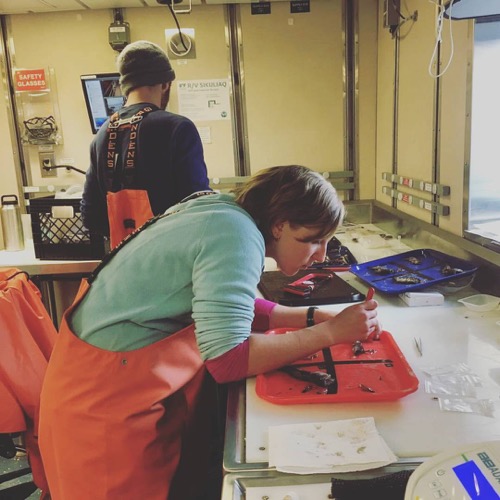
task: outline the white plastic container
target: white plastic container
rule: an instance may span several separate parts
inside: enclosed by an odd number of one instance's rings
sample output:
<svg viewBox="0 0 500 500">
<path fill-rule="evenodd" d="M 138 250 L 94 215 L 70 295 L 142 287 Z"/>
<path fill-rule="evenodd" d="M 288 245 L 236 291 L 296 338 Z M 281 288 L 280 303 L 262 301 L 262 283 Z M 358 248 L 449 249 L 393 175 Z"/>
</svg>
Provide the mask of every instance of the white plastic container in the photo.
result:
<svg viewBox="0 0 500 500">
<path fill-rule="evenodd" d="M 406 292 L 398 295 L 407 305 L 412 307 L 419 306 L 435 306 L 444 304 L 444 297 L 442 293 L 436 292 Z"/>
<path fill-rule="evenodd" d="M 486 294 L 476 294 L 476 295 L 457 300 L 464 305 L 470 310 L 482 312 L 491 311 L 497 308 L 500 303 L 500 298 L 492 295 Z"/>
</svg>

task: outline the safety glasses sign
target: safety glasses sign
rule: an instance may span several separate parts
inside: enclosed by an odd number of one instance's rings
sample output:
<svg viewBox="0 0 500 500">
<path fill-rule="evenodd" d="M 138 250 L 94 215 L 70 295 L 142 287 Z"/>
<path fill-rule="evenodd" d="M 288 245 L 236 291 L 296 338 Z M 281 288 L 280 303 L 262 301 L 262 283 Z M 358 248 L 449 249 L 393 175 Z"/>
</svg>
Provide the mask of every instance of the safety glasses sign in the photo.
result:
<svg viewBox="0 0 500 500">
<path fill-rule="evenodd" d="M 16 70 L 14 75 L 15 87 L 15 91 L 20 92 L 31 92 L 36 91 L 47 90 L 47 83 L 44 69 L 24 69 L 22 70 Z"/>
</svg>

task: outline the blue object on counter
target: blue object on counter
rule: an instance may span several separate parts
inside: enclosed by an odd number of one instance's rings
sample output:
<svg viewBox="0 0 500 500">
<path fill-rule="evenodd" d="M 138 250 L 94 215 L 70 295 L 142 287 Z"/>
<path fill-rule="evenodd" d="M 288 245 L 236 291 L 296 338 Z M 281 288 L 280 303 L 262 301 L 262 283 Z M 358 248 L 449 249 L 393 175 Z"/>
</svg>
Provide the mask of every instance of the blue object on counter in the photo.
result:
<svg viewBox="0 0 500 500">
<path fill-rule="evenodd" d="M 377 290 L 389 294 L 398 294 L 410 291 L 421 290 L 442 283 L 456 280 L 473 274 L 478 270 L 473 264 L 458 258 L 450 256 L 435 250 L 427 249 L 419 249 L 351 266 L 350 272 L 357 276 Z"/>
</svg>

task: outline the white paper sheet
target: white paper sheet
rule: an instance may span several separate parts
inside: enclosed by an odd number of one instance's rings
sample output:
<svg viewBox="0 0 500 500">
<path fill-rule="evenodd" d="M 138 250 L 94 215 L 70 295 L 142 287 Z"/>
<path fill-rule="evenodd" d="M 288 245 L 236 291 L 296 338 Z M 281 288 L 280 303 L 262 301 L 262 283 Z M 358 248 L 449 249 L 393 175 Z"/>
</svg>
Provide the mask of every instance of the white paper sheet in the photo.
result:
<svg viewBox="0 0 500 500">
<path fill-rule="evenodd" d="M 282 472 L 301 474 L 343 472 L 360 471 L 384 466 L 396 461 L 396 457 L 379 434 L 372 417 L 314 423 L 275 426 L 269 428 L 269 465 Z"/>
</svg>

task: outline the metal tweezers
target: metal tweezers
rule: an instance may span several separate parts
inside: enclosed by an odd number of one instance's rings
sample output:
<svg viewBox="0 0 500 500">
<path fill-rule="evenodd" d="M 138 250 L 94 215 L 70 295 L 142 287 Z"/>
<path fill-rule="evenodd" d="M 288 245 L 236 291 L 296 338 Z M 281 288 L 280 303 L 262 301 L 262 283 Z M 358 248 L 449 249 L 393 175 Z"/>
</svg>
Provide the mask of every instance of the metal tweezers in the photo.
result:
<svg viewBox="0 0 500 500">
<path fill-rule="evenodd" d="M 422 356 L 423 355 L 422 340 L 419 338 L 414 338 L 415 346 L 420 356 Z"/>
</svg>

